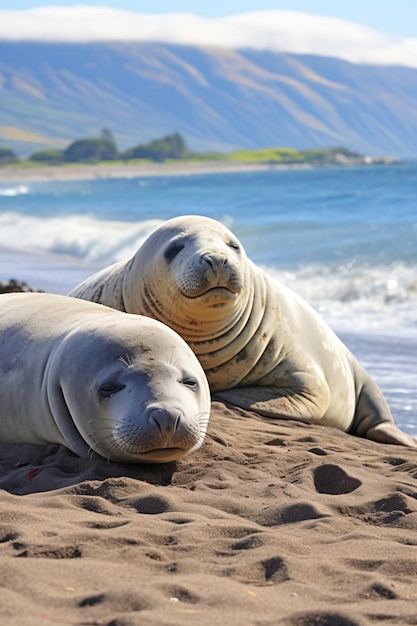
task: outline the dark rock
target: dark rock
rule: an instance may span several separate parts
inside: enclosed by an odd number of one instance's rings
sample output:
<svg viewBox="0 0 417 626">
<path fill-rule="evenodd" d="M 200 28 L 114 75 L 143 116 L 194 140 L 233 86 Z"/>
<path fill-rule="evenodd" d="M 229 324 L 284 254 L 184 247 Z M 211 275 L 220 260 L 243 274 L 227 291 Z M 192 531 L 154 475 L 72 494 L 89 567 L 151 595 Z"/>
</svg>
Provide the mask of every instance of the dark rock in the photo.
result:
<svg viewBox="0 0 417 626">
<path fill-rule="evenodd" d="M 4 281 L 0 282 L 0 294 L 16 292 L 42 292 L 38 289 L 30 286 L 25 282 L 20 280 L 12 279 L 7 280 L 9 281 Z"/>
</svg>

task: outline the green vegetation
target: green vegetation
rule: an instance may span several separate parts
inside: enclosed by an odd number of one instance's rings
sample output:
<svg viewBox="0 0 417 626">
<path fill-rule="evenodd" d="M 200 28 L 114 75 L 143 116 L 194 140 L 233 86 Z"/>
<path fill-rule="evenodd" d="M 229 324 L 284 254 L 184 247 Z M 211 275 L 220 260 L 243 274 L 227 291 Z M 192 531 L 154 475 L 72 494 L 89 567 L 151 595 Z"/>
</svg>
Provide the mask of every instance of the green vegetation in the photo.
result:
<svg viewBox="0 0 417 626">
<path fill-rule="evenodd" d="M 301 152 L 305 160 L 314 165 L 325 165 L 343 159 L 350 160 L 361 158 L 361 155 L 344 147 L 333 147 L 335 148 L 316 149 L 312 149 Z"/>
<path fill-rule="evenodd" d="M 115 141 L 110 131 L 105 127 L 101 133 L 101 138 L 90 138 L 80 139 L 72 143 L 63 153 L 63 160 L 67 162 L 90 162 L 94 163 L 102 161 L 108 161 L 118 159 L 119 153 Z"/>
<path fill-rule="evenodd" d="M 45 164 L 53 164 L 62 163 L 64 160 L 64 151 L 58 150 L 48 149 L 50 150 L 44 150 L 38 151 L 32 154 L 29 158 L 32 161 L 36 161 Z"/>
<path fill-rule="evenodd" d="M 89 138 L 78 140 L 71 144 L 63 153 L 64 161 L 69 162 L 96 162 L 113 160 L 118 157 L 118 152 L 116 146 L 108 140 L 102 139 Z"/>
<path fill-rule="evenodd" d="M 268 149 L 250 150 L 241 150 L 233 153 L 227 157 L 231 160 L 246 162 L 269 163 L 294 163 L 304 161 L 306 160 L 303 152 L 287 148 L 266 148 Z"/>
<path fill-rule="evenodd" d="M 5 147 L 0 147 L 0 164 L 4 164 L 16 162 L 17 161 L 17 157 L 13 150 L 10 149 Z"/>
<path fill-rule="evenodd" d="M 79 139 L 70 144 L 65 150 L 42 150 L 34 153 L 26 160 L 19 160 L 11 149 L 5 148 L 0 148 L 0 165 L 12 164 L 27 167 L 38 164 L 57 165 L 64 165 L 68 163 L 104 164 L 127 163 L 136 164 L 154 162 L 170 162 L 180 160 L 184 162 L 229 161 L 263 164 L 309 164 L 319 166 L 338 164 L 369 162 L 362 156 L 352 151 L 342 147 L 315 149 L 300 151 L 289 148 L 268 148 L 253 150 L 241 150 L 228 154 L 216 152 L 196 153 L 190 152 L 185 141 L 180 134 L 174 133 L 144 144 L 139 144 L 120 153 L 110 130 L 104 128 L 99 138 L 85 138 Z"/>
<path fill-rule="evenodd" d="M 340 162 L 344 159 L 349 160 L 362 159 L 361 155 L 348 149 L 341 147 L 314 149 L 299 151 L 288 148 L 272 148 L 253 150 L 241 150 L 228 155 L 226 159 L 243 162 L 260 163 L 285 163 L 289 164 L 300 163 L 308 163 L 319 166 Z"/>
<path fill-rule="evenodd" d="M 126 160 L 135 159 L 149 159 L 153 161 L 161 162 L 167 159 L 182 159 L 186 158 L 189 152 L 184 140 L 177 132 L 172 135 L 167 136 L 144 145 L 138 145 L 128 150 L 120 155 L 122 159 Z"/>
</svg>

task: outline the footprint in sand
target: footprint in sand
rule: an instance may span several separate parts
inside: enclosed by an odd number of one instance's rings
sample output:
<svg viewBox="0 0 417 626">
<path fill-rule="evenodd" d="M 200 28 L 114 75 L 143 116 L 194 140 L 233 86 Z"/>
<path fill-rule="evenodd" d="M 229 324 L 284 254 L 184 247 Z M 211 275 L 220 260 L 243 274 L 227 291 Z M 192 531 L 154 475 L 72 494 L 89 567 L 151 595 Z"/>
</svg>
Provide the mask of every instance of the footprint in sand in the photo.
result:
<svg viewBox="0 0 417 626">
<path fill-rule="evenodd" d="M 362 485 L 360 480 L 349 475 L 340 467 L 338 465 L 330 464 L 325 464 L 314 469 L 313 474 L 315 489 L 319 493 L 334 495 L 339 495 L 353 492 L 355 490 Z"/>
</svg>

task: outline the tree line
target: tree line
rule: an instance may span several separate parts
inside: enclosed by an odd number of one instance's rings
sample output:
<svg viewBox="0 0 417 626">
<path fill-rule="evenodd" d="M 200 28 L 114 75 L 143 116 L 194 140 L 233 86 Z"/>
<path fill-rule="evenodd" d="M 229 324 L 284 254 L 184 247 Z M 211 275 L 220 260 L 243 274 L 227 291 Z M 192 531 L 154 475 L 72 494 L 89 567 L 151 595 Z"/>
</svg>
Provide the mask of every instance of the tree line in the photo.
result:
<svg viewBox="0 0 417 626">
<path fill-rule="evenodd" d="M 140 144 L 121 152 L 118 149 L 112 133 L 105 127 L 98 138 L 87 138 L 79 139 L 70 144 L 65 150 L 41 150 L 34 153 L 22 162 L 32 161 L 49 165 L 72 163 L 95 163 L 103 161 L 125 161 L 141 159 L 157 162 L 162 162 L 168 159 L 182 159 L 202 161 L 230 160 L 249 163 L 284 164 L 294 164 L 307 163 L 317 167 L 333 165 L 391 164 L 399 161 L 391 157 L 376 157 L 364 156 L 352 150 L 342 146 L 301 150 L 280 147 L 245 150 L 240 150 L 227 154 L 216 152 L 208 152 L 198 153 L 189 151 L 185 141 L 181 135 L 176 132 L 145 144 Z M 0 166 L 21 161 L 12 150 L 8 148 L 0 147 Z"/>
<path fill-rule="evenodd" d="M 120 160 L 146 159 L 158 162 L 162 162 L 167 159 L 180 159 L 186 157 L 189 153 L 186 143 L 180 134 L 174 133 L 152 141 L 146 144 L 139 144 L 120 153 L 112 134 L 108 129 L 104 128 L 99 138 L 87 138 L 79 139 L 70 144 L 65 150 L 48 149 L 35 152 L 29 156 L 27 160 L 49 164 L 107 161 Z M 12 149 L 0 147 L 0 164 L 17 162 L 19 159 Z"/>
</svg>

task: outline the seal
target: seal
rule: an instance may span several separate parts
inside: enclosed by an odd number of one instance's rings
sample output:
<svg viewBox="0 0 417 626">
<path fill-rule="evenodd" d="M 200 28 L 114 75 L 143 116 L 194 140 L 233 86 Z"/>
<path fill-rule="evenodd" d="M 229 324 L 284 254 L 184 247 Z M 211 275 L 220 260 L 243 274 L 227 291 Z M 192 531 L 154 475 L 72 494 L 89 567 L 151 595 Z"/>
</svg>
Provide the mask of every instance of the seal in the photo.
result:
<svg viewBox="0 0 417 626">
<path fill-rule="evenodd" d="M 150 318 L 122 313 L 110 308 L 64 296 L 39 293 L 0 294 L 0 443 L 62 444 L 80 456 L 86 456 L 93 451 L 111 461 L 162 463 L 176 460 L 200 447 L 204 438 L 210 413 L 210 392 L 206 377 L 196 357 L 182 338 L 167 326 Z"/>
<path fill-rule="evenodd" d="M 267 417 L 294 419 L 333 427 L 380 442 L 398 444 L 417 448 L 417 441 L 396 426 L 387 403 L 377 385 L 352 354 L 314 310 L 294 292 L 275 281 L 248 258 L 242 245 L 230 230 L 215 220 L 206 217 L 189 215 L 168 220 L 153 231 L 131 259 L 113 265 L 92 276 L 73 290 L 70 295 L 99 302 L 128 312 L 147 315 L 163 322 L 180 334 L 196 354 L 203 367 L 216 398 Z"/>
</svg>

